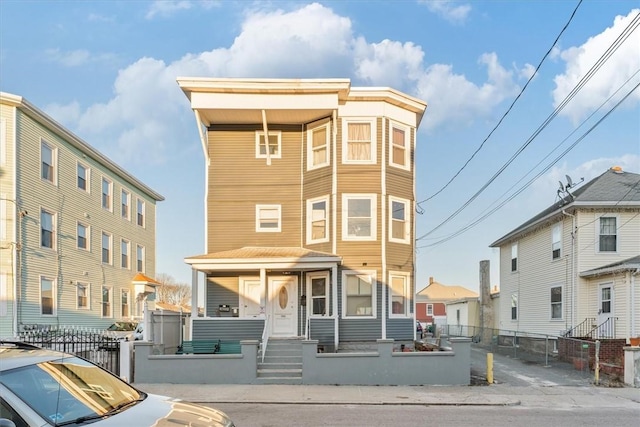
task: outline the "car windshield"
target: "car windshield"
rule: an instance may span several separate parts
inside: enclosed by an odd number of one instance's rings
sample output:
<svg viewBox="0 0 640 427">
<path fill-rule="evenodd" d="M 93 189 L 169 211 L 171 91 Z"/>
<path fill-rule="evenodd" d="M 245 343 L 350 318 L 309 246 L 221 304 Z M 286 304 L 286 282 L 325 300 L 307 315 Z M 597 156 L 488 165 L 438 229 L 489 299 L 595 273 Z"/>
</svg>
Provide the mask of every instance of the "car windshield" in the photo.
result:
<svg viewBox="0 0 640 427">
<path fill-rule="evenodd" d="M 144 399 L 146 395 L 130 386 L 119 378 L 84 360 L 76 357 L 69 357 L 62 359 L 35 364 L 2 372 L 0 382 L 9 389 L 41 416 L 53 425 L 66 424 L 82 417 L 100 417 L 110 412 L 115 413 L 114 409 L 124 406 L 128 403 Z"/>
<path fill-rule="evenodd" d="M 136 328 L 137 324 L 132 322 L 116 322 L 108 327 L 107 330 L 110 331 L 134 331 Z"/>
</svg>

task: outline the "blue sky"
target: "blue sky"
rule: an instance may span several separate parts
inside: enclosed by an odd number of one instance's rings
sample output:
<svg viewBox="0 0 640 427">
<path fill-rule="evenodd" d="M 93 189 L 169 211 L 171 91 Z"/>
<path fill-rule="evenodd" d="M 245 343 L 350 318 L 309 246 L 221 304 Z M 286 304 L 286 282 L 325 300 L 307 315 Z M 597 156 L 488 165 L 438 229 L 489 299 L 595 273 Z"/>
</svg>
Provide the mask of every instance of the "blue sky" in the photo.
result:
<svg viewBox="0 0 640 427">
<path fill-rule="evenodd" d="M 353 86 L 389 86 L 425 100 L 429 104 L 418 134 L 417 167 L 417 195 L 422 213 L 417 216 L 417 290 L 426 286 L 431 275 L 440 283 L 461 285 L 477 291 L 480 260 L 491 260 L 491 282 L 498 286 L 498 252 L 488 245 L 557 200 L 558 181 L 566 175 L 587 181 L 615 165 L 640 174 L 640 89 L 633 89 L 640 81 L 639 1 L 583 0 L 557 44 L 553 45 L 579 1 L 332 1 L 312 3 L 294 1 L 256 2 L 192 1 L 28 1 L 0 0 L 0 89 L 26 98 L 167 198 L 157 206 L 157 272 L 171 275 L 180 282 L 191 283 L 191 273 L 183 258 L 204 252 L 204 162 L 193 113 L 176 83 L 177 76 L 276 78 L 351 78 Z M 570 93 L 626 28 L 628 36 L 567 104 Z M 487 139 L 549 50 L 549 55 L 504 120 Z M 522 189 L 515 198 L 462 234 L 456 234 Z M 484 190 L 477 194 L 525 143 L 526 147 Z M 589 131 L 626 93 L 628 97 L 599 124 Z M 576 146 L 561 157 L 561 153 L 577 141 Z"/>
</svg>

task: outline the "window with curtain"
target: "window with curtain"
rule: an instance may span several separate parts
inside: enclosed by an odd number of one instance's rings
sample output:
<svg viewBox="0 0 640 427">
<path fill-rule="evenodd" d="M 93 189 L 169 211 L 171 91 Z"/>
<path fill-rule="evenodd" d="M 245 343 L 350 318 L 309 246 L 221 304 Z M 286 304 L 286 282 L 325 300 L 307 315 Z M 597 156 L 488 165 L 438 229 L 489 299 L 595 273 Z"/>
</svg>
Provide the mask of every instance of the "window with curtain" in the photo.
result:
<svg viewBox="0 0 640 427">
<path fill-rule="evenodd" d="M 562 286 L 551 287 L 550 303 L 551 301 L 551 319 L 562 319 Z"/>
<path fill-rule="evenodd" d="M 372 153 L 372 131 L 370 122 L 347 122 L 347 129 L 348 127 L 346 146 L 347 144 L 346 155 L 346 161 L 363 162 L 369 162 L 373 160 Z"/>
<path fill-rule="evenodd" d="M 329 138 L 328 125 L 324 125 L 309 130 L 307 134 L 308 142 L 308 169 L 312 169 L 329 165 Z"/>
<path fill-rule="evenodd" d="M 404 169 L 409 169 L 409 160 L 408 137 L 408 130 L 397 125 L 391 125 L 390 164 Z"/>
<path fill-rule="evenodd" d="M 617 249 L 617 224 L 616 217 L 601 217 L 599 225 L 599 252 L 615 252 Z"/>
</svg>

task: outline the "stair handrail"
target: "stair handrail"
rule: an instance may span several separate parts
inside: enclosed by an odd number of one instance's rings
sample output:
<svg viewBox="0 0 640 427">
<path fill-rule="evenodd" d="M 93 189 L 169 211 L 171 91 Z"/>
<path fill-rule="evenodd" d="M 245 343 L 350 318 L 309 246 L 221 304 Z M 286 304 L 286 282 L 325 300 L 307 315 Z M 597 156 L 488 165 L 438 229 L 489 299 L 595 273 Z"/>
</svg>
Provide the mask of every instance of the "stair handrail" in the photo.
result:
<svg viewBox="0 0 640 427">
<path fill-rule="evenodd" d="M 608 317 L 605 321 L 591 329 L 586 336 L 592 338 L 615 338 L 616 317 Z"/>
<path fill-rule="evenodd" d="M 564 337 L 573 337 L 575 336 L 582 337 L 587 336 L 591 329 L 595 318 L 586 318 L 581 323 L 570 329 L 563 334 Z M 584 331 L 584 333 L 580 333 L 580 331 Z M 576 331 L 578 334 L 576 335 Z"/>
<path fill-rule="evenodd" d="M 262 337 L 260 346 L 261 356 L 261 362 L 264 363 L 264 361 L 266 350 L 267 347 L 269 334 L 268 334 L 270 322 L 270 315 L 266 315 Z"/>
</svg>

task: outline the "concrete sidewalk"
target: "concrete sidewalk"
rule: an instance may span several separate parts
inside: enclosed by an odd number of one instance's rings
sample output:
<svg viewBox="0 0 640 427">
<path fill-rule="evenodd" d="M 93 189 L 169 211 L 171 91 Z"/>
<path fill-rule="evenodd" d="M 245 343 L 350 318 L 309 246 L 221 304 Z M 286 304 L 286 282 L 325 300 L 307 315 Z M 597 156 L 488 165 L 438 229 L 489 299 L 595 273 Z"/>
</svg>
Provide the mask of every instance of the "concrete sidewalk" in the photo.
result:
<svg viewBox="0 0 640 427">
<path fill-rule="evenodd" d="M 623 407 L 640 409 L 640 390 L 631 388 L 575 387 L 515 387 L 504 385 L 476 386 L 332 386 L 310 385 L 221 385 L 199 384 L 141 384 L 135 383 L 136 387 L 146 392 L 165 395 L 196 403 L 243 403 L 266 404 L 330 404 L 353 405 L 410 405 L 455 406 L 513 406 L 569 408 L 584 407 Z"/>
</svg>

